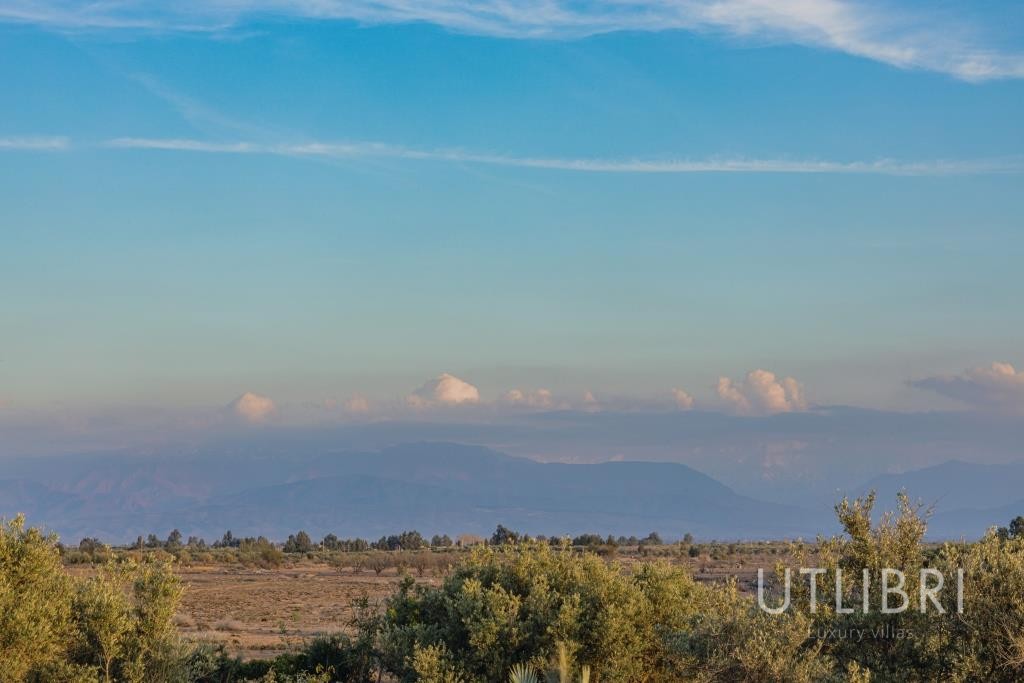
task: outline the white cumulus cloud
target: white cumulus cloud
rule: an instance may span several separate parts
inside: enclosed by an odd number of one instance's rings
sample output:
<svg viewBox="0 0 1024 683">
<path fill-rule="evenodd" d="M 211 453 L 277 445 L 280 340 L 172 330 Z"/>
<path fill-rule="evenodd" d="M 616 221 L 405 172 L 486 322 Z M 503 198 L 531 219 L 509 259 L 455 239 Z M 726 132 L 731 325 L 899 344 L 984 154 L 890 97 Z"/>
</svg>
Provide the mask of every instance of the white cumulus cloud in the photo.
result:
<svg viewBox="0 0 1024 683">
<path fill-rule="evenodd" d="M 808 405 L 805 398 L 802 385 L 792 377 L 779 378 L 772 372 L 760 368 L 748 373 L 742 382 L 736 382 L 727 377 L 719 377 L 717 389 L 720 397 L 732 405 L 735 410 L 742 414 L 768 414 L 806 410 Z"/>
<path fill-rule="evenodd" d="M 673 388 L 671 392 L 674 401 L 677 407 L 681 410 L 691 410 L 694 406 L 695 400 L 689 393 L 682 389 L 678 388 Z"/>
<path fill-rule="evenodd" d="M 443 373 L 439 376 L 427 382 L 407 396 L 407 403 L 415 407 L 424 407 L 432 405 L 449 405 L 470 404 L 479 402 L 480 396 L 477 387 L 449 373 Z"/>
<path fill-rule="evenodd" d="M 525 391 L 518 389 L 511 389 L 505 392 L 501 398 L 502 402 L 513 405 L 518 405 L 536 408 L 552 408 L 555 404 L 551 390 L 540 388 L 533 391 Z"/>
<path fill-rule="evenodd" d="M 273 400 L 269 397 L 251 392 L 245 392 L 228 405 L 228 412 L 236 418 L 249 423 L 259 423 L 265 421 L 276 414 L 277 409 Z"/>
<path fill-rule="evenodd" d="M 1001 362 L 993 362 L 990 366 L 973 368 L 954 376 L 934 376 L 910 382 L 911 386 L 932 391 L 979 408 L 1013 412 L 1024 411 L 1024 370 L 1018 371 L 1011 363 Z"/>
</svg>

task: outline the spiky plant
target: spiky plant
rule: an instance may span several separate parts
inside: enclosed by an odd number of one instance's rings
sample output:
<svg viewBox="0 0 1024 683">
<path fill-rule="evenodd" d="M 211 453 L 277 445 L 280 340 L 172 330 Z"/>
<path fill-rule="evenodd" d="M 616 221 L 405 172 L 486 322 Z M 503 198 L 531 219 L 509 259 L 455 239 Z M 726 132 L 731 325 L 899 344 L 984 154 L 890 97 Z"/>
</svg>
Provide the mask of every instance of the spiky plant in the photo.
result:
<svg viewBox="0 0 1024 683">
<path fill-rule="evenodd" d="M 571 665 L 569 652 L 569 648 L 565 642 L 559 642 L 557 645 L 557 670 L 559 683 L 571 683 Z"/>
<path fill-rule="evenodd" d="M 546 673 L 546 680 L 550 683 L 574 683 L 573 676 L 573 670 L 575 667 L 569 644 L 565 642 L 559 642 L 557 643 L 555 668 L 550 670 Z M 591 671 L 589 665 L 581 665 L 579 683 L 589 683 Z"/>
<path fill-rule="evenodd" d="M 527 665 L 521 663 L 512 667 L 509 673 L 509 683 L 540 683 L 538 676 L 535 670 Z"/>
</svg>

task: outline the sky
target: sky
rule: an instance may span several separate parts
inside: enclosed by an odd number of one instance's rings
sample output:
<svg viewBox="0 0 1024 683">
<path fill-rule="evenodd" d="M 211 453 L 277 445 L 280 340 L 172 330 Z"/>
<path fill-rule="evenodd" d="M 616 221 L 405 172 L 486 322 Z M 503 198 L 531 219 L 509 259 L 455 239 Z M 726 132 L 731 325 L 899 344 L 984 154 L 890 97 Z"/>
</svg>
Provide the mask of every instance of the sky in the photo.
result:
<svg viewBox="0 0 1024 683">
<path fill-rule="evenodd" d="M 965 411 L 1017 419 L 1024 411 L 1024 268 L 1024 7 L 1020 3 L 695 0 L 616 2 L 527 2 L 232 0 L 175 3 L 0 0 L 0 431 L 18 452 L 66 431 L 53 448 L 94 445 L 96 433 L 117 434 L 121 444 L 160 425 L 171 433 L 229 417 L 245 423 L 304 424 L 391 419 L 498 420 L 523 411 L 706 411 L 753 418 L 840 406 L 890 412 Z"/>
</svg>

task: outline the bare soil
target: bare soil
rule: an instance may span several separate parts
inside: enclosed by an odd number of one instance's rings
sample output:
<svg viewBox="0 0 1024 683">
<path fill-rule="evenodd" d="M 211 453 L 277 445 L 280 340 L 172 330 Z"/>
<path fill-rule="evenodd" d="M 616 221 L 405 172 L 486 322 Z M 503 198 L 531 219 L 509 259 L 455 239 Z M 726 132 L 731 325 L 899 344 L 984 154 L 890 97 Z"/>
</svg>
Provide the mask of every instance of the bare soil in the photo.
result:
<svg viewBox="0 0 1024 683">
<path fill-rule="evenodd" d="M 391 594 L 400 579 L 393 569 L 378 576 L 371 571 L 343 570 L 320 564 L 305 564 L 296 566 L 268 569 L 216 566 L 182 567 L 179 573 L 187 589 L 176 621 L 183 635 L 197 640 L 224 644 L 230 653 L 247 658 L 268 658 L 281 653 L 320 633 L 351 632 L 354 602 L 363 595 L 376 602 Z"/>
</svg>

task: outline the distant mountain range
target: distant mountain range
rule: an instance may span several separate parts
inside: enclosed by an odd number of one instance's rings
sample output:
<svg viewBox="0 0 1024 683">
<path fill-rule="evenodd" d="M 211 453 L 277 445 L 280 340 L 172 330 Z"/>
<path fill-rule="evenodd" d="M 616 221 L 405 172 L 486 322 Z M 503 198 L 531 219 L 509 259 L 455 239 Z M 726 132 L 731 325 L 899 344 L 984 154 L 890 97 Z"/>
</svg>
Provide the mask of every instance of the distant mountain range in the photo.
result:
<svg viewBox="0 0 1024 683">
<path fill-rule="evenodd" d="M 676 538 L 688 532 L 702 538 L 748 538 L 787 537 L 814 532 L 805 513 L 793 507 L 761 502 L 740 495 L 711 478 L 679 463 L 616 462 L 588 465 L 549 464 L 508 456 L 485 448 L 445 443 L 416 443 L 373 452 L 293 453 L 210 451 L 140 455 L 119 453 L 13 459 L 5 462 L 0 487 L 0 515 L 25 512 L 32 523 L 45 525 L 73 542 L 86 535 L 121 542 L 152 532 L 164 537 L 173 528 L 214 540 L 229 528 L 236 536 L 261 534 L 279 539 L 302 528 L 316 536 L 326 533 L 373 538 L 411 528 L 426 534 L 491 533 L 498 523 L 529 533 L 644 535 L 652 530 Z"/>
<path fill-rule="evenodd" d="M 491 533 L 498 523 L 527 533 L 643 535 L 653 530 L 674 539 L 688 532 L 700 538 L 739 539 L 808 537 L 838 531 L 832 512 L 809 501 L 805 507 L 763 502 L 741 495 L 717 481 L 683 464 L 628 461 L 593 464 L 556 464 L 509 456 L 486 448 L 448 443 L 414 443 L 373 451 L 327 451 L 289 442 L 267 442 L 260 448 L 225 441 L 149 453 L 117 452 L 5 459 L 0 464 L 0 517 L 25 512 L 31 523 L 46 526 L 73 543 L 83 536 L 96 536 L 108 542 L 125 542 L 152 532 L 164 538 L 171 529 L 213 540 L 229 529 L 236 535 L 264 535 L 278 540 L 302 528 L 316 537 L 329 533 L 370 539 L 412 528 L 426 534 Z M 912 497 L 937 506 L 930 529 L 931 538 L 978 537 L 989 527 L 1024 513 L 1024 464 L 982 465 L 952 461 L 942 465 L 874 479 L 848 492 L 855 496 L 876 489 L 879 510 L 892 508 L 897 490 L 905 487 Z"/>
<path fill-rule="evenodd" d="M 861 495 L 871 490 L 876 491 L 878 501 L 875 508 L 884 510 L 894 507 L 898 491 L 905 490 L 912 499 L 935 509 L 929 524 L 929 536 L 936 538 L 976 538 L 983 534 L 989 526 L 1006 525 L 1013 517 L 1024 514 L 1024 463 L 994 464 L 979 464 L 952 460 L 942 464 L 898 474 L 890 474 L 877 477 L 860 487 L 856 494 Z"/>
</svg>

